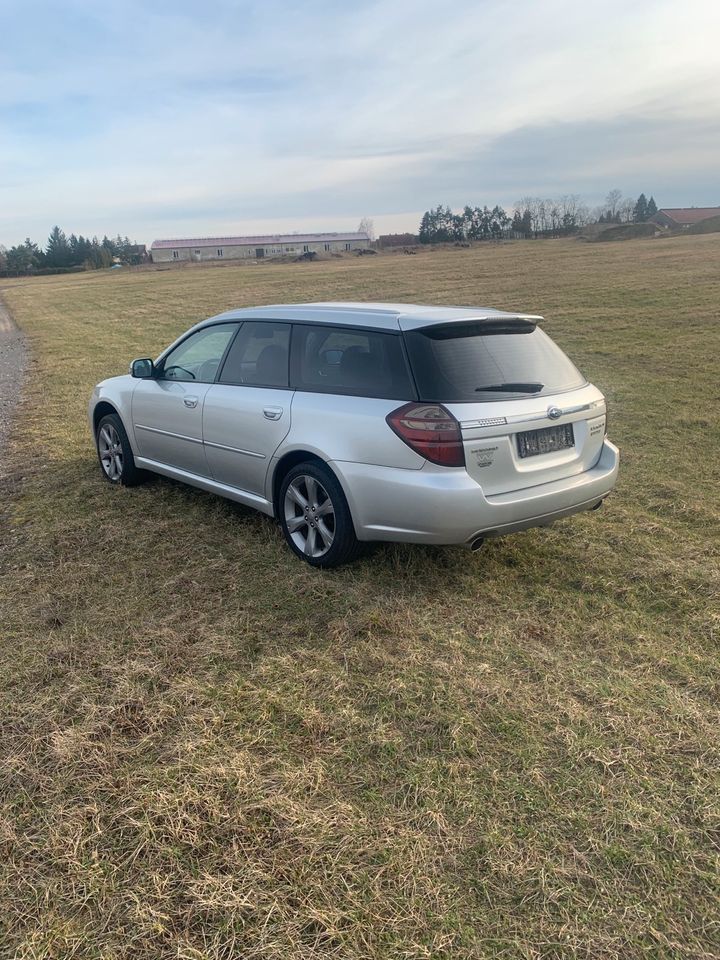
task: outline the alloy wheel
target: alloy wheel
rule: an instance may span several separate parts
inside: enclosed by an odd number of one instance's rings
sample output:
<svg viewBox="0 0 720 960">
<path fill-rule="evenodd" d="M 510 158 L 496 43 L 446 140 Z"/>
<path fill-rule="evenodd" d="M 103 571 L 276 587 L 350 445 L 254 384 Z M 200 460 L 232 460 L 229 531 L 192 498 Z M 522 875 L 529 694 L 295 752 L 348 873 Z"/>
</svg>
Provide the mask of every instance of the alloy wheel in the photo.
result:
<svg viewBox="0 0 720 960">
<path fill-rule="evenodd" d="M 335 511 L 332 502 L 323 484 L 311 476 L 301 475 L 294 478 L 287 488 L 284 500 L 284 515 L 287 531 L 299 551 L 309 558 L 319 558 L 325 555 L 332 545 L 335 535 Z"/>
<path fill-rule="evenodd" d="M 102 426 L 98 435 L 98 450 L 102 467 L 107 477 L 112 481 L 117 481 L 121 478 L 123 469 L 123 455 L 121 439 L 115 427 L 111 423 L 107 423 Z"/>
</svg>

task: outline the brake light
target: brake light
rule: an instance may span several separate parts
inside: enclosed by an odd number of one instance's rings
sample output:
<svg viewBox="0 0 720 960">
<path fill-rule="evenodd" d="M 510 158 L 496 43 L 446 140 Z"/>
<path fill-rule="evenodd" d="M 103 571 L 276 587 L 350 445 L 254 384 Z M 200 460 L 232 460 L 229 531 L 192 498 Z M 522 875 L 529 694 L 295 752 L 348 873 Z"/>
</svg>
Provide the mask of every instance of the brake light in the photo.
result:
<svg viewBox="0 0 720 960">
<path fill-rule="evenodd" d="M 460 425 L 454 416 L 442 404 L 409 403 L 392 412 L 386 417 L 386 421 L 391 428 L 411 449 L 431 462 L 444 466 L 459 467 L 465 466 L 465 460 Z"/>
</svg>

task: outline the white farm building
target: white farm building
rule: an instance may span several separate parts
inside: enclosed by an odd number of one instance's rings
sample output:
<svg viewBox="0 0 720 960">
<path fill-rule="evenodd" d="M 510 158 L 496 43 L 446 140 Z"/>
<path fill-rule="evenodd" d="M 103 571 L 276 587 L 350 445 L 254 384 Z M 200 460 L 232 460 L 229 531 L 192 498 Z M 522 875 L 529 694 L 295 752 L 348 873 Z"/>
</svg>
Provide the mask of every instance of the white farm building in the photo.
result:
<svg viewBox="0 0 720 960">
<path fill-rule="evenodd" d="M 355 232 L 351 233 L 328 233 L 273 235 L 155 240 L 150 247 L 153 262 L 248 260 L 286 256 L 297 256 L 307 253 L 325 254 L 344 253 L 368 247 L 370 241 L 366 233 Z"/>
</svg>

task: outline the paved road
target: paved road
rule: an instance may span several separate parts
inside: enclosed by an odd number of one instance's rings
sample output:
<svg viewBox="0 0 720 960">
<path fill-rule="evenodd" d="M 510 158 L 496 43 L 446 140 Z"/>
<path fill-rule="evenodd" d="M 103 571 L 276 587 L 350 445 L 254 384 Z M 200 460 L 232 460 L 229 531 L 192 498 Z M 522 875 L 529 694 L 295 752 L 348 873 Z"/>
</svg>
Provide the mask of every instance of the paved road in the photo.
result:
<svg viewBox="0 0 720 960">
<path fill-rule="evenodd" d="M 3 461 L 2 450 L 8 435 L 14 407 L 18 399 L 27 361 L 27 353 L 24 339 L 12 320 L 0 298 L 0 476 L 3 472 Z"/>
</svg>

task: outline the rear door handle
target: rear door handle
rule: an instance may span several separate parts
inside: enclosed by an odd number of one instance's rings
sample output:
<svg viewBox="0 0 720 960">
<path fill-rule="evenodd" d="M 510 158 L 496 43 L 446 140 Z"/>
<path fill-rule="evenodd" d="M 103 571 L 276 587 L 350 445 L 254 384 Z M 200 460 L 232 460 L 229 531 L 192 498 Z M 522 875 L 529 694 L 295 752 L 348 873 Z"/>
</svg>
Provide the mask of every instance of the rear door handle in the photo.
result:
<svg viewBox="0 0 720 960">
<path fill-rule="evenodd" d="M 266 419 L 277 421 L 275 420 L 279 420 L 282 415 L 283 411 L 283 407 L 276 407 L 264 407 L 263 412 Z"/>
<path fill-rule="evenodd" d="M 186 407 L 192 409 L 197 407 L 198 401 L 198 397 L 194 396 L 187 396 L 183 398 L 183 402 Z"/>
</svg>

